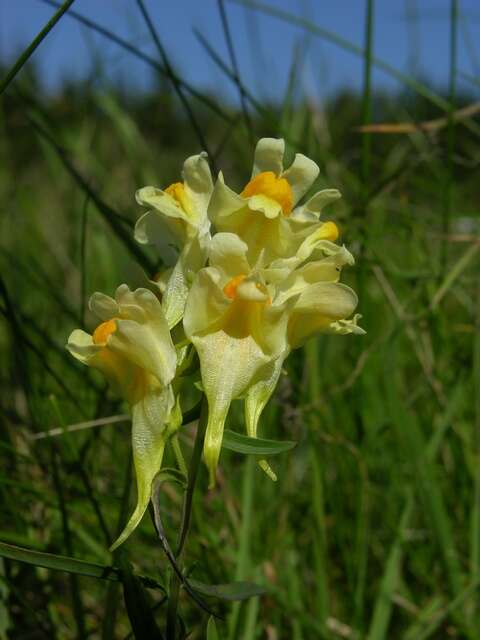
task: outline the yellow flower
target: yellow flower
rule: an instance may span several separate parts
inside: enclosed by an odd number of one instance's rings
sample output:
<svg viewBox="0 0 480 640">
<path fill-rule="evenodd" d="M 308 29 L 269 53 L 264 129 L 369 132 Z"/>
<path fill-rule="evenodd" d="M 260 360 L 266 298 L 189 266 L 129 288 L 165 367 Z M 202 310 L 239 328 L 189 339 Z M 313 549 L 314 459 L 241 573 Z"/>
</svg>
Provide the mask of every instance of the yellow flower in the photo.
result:
<svg viewBox="0 0 480 640">
<path fill-rule="evenodd" d="M 189 239 L 208 232 L 210 226 L 207 211 L 213 185 L 206 152 L 189 157 L 184 163 L 182 174 L 183 182 L 176 182 L 162 190 L 152 186 L 143 187 L 137 191 L 136 198 L 138 203 L 151 209 L 138 220 L 135 229 L 135 237 L 139 242 L 158 244 L 161 250 L 163 259 L 176 258 L 176 254 L 172 254 L 171 243 L 180 250 Z M 165 251 L 170 249 L 170 253 L 165 256 Z"/>
<path fill-rule="evenodd" d="M 245 396 L 247 434 L 256 437 L 259 417 L 277 383 L 283 361 L 291 350 L 316 331 L 331 331 L 334 323 L 346 320 L 356 307 L 357 299 L 354 291 L 338 282 L 341 267 L 354 259 L 345 249 L 323 239 L 318 232 L 315 240 L 307 238 L 292 258 L 296 261 L 288 276 L 279 281 L 277 271 L 270 264 L 266 267 L 251 266 L 248 259 L 248 245 L 233 233 L 218 233 L 212 237 L 209 253 L 209 266 L 199 271 L 190 291 L 185 309 L 184 326 L 186 334 L 193 343 L 199 356 L 203 387 L 208 400 L 209 412 L 204 449 L 204 457 L 210 473 L 210 487 L 214 484 L 226 417 L 232 400 Z M 322 251 L 322 259 L 306 262 L 320 247 Z"/>
<path fill-rule="evenodd" d="M 240 194 L 235 193 L 225 183 L 221 172 L 213 191 L 208 210 L 208 215 L 218 231 L 231 232 L 236 234 L 247 243 L 249 260 L 254 264 L 260 258 L 264 264 L 269 264 L 272 260 L 292 257 L 307 235 L 313 232 L 315 226 L 320 226 L 319 215 L 324 206 L 340 197 L 340 193 L 334 189 L 326 189 L 315 194 L 303 206 L 296 206 L 312 185 L 320 171 L 315 162 L 301 154 L 297 154 L 292 164 L 286 171 L 283 167 L 285 144 L 282 139 L 263 138 L 258 142 L 255 152 L 254 164 L 251 179 Z M 335 241 L 339 233 L 334 224 L 330 223 L 330 240 Z"/>
<path fill-rule="evenodd" d="M 164 272 L 161 283 L 162 305 L 170 329 L 181 320 L 191 280 L 195 272 L 203 266 L 209 237 L 210 222 L 207 213 L 208 206 L 213 188 L 213 184 L 206 152 L 188 158 L 183 165 L 183 182 L 174 183 L 163 190 L 148 186 L 137 191 L 136 198 L 139 204 L 151 209 L 137 220 L 135 231 L 135 238 L 139 243 L 156 245 L 165 264 L 172 267 Z"/>
<path fill-rule="evenodd" d="M 90 298 L 90 308 L 103 322 L 97 326 L 92 335 L 80 330 L 73 331 L 68 340 L 67 348 L 73 356 L 85 364 L 100 370 L 131 406 L 132 414 L 132 444 L 137 483 L 137 505 L 124 530 L 111 549 L 115 548 L 125 540 L 139 523 L 148 505 L 151 493 L 151 484 L 160 468 L 167 439 L 180 425 L 181 419 L 171 386 L 175 373 L 177 360 L 175 348 L 171 340 L 169 328 L 158 300 L 152 292 L 146 289 L 130 290 L 126 284 L 117 288 L 115 299 L 97 292 Z"/>
</svg>

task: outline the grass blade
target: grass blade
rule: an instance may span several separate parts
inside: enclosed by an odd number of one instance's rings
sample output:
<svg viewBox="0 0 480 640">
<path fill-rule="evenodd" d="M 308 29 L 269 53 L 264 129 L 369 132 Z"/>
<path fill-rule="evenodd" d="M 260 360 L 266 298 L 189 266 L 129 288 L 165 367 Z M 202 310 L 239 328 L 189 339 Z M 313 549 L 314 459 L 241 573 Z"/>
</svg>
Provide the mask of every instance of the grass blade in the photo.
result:
<svg viewBox="0 0 480 640">
<path fill-rule="evenodd" d="M 365 52 L 362 48 L 355 45 L 349 41 L 326 29 L 317 25 L 306 19 L 289 12 L 279 9 L 274 6 L 253 0 L 228 0 L 230 1 L 271 16 L 299 27 L 310 32 L 314 35 L 330 42 L 351 53 L 361 57 L 365 57 Z M 445 100 L 424 85 L 413 78 L 399 71 L 388 63 L 372 55 L 372 64 L 377 67 L 409 88 L 419 95 L 423 97 L 443 111 L 448 112 L 450 108 L 449 102 Z"/>
<path fill-rule="evenodd" d="M 34 52 L 44 39 L 74 2 L 74 0 L 66 0 L 38 34 L 17 60 L 5 77 L 0 83 L 0 95 L 2 94 L 21 69 L 26 63 Z"/>
<path fill-rule="evenodd" d="M 143 0 L 137 0 L 137 4 L 148 28 L 161 57 L 167 76 L 170 80 L 176 94 L 186 113 L 188 119 L 196 135 L 203 150 L 207 152 L 213 165 L 215 161 L 214 155 L 211 151 L 195 115 L 185 95 L 176 75 L 174 73 L 165 49 L 147 11 Z M 215 175 L 218 170 L 213 166 Z"/>
<path fill-rule="evenodd" d="M 376 600 L 371 623 L 367 636 L 367 640 L 383 640 L 389 636 L 387 634 L 390 621 L 393 604 L 393 596 L 394 592 L 397 587 L 403 553 L 403 544 L 405 533 L 410 521 L 414 506 L 413 494 L 409 494 L 400 521 L 397 535 L 388 555 L 382 580 L 379 587 L 379 591 Z"/>
<path fill-rule="evenodd" d="M 72 10 L 67 15 L 84 25 L 91 30 L 95 31 L 127 51 L 131 54 L 147 63 L 162 75 L 169 76 L 167 70 L 154 59 L 143 52 L 127 41 L 99 24 Z M 232 118 L 212 100 L 205 96 L 191 85 L 174 74 L 176 82 L 200 102 L 206 106 L 213 112 L 227 122 L 232 122 Z M 60 4 L 54 0 L 41 0 L 41 2 L 59 8 Z"/>
</svg>

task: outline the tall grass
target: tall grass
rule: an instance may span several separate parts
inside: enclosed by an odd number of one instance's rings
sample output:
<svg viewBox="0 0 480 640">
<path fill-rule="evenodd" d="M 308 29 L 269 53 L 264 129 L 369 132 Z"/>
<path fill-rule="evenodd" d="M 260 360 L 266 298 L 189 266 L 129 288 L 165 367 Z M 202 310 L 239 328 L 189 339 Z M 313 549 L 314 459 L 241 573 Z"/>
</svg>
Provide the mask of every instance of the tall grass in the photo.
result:
<svg viewBox="0 0 480 640">
<path fill-rule="evenodd" d="M 1 403 L 0 638 L 100 638 L 153 637 L 173 609 L 172 596 L 178 590 L 179 631 L 196 638 L 217 637 L 231 640 L 341 638 L 361 639 L 478 638 L 480 567 L 480 312 L 478 278 L 478 166 L 479 124 L 475 115 L 457 111 L 474 98 L 457 94 L 457 29 L 462 16 L 455 0 L 451 0 L 450 83 L 447 95 L 378 59 L 375 53 L 375 2 L 365 2 L 365 43 L 360 47 L 303 18 L 253 0 L 240 3 L 349 51 L 364 60 L 364 94 L 343 94 L 321 106 L 301 95 L 295 76 L 302 52 L 292 62 L 289 87 L 282 105 L 262 104 L 242 80 L 228 3 L 217 3 L 229 54 L 226 60 L 198 33 L 206 55 L 238 89 L 238 111 L 183 81 L 163 46 L 161 25 L 152 24 L 146 3 L 138 0 L 139 11 L 157 47 L 158 57 L 147 57 L 132 44 L 71 10 L 61 20 L 79 19 L 160 72 L 159 90 L 137 99 L 78 83 L 52 99 L 42 95 L 24 56 L 5 74 L 0 109 L 0 293 Z M 124 522 L 133 499 L 129 434 L 123 406 L 94 372 L 78 366 L 63 349 L 72 328 L 93 325 L 84 300 L 95 289 L 111 293 L 119 281 L 139 286 L 160 267 L 159 256 L 131 241 L 131 229 L 139 214 L 132 194 L 145 183 L 163 186 L 176 180 L 184 157 L 205 148 L 235 187 L 248 180 L 254 140 L 264 135 L 285 136 L 290 154 L 298 150 L 316 159 L 322 170 L 315 187 L 337 187 L 345 197 L 324 214 L 339 223 L 343 240 L 360 259 L 356 268 L 345 275 L 361 293 L 360 309 L 368 336 L 356 340 L 321 337 L 293 355 L 261 423 L 262 437 L 298 441 L 295 449 L 272 460 L 279 479 L 274 485 L 248 457 L 223 450 L 218 488 L 208 493 L 205 469 L 200 468 L 189 535 L 183 555 L 187 577 L 210 585 L 248 579 L 265 587 L 268 593 L 238 603 L 202 595 L 217 621 L 194 602 L 176 580 L 148 515 L 130 540 L 112 556 L 107 549 Z M 182 491 L 174 484 L 164 483 L 159 507 L 167 538 L 172 541 L 181 524 Z M 376 91 L 370 79 L 377 66 L 404 83 L 404 94 L 390 97 Z M 181 431 L 182 444 L 193 451 L 194 431 L 187 424 Z M 240 407 L 230 417 L 230 428 L 242 430 Z M 373 120 L 384 124 L 383 135 L 370 126 Z"/>
</svg>

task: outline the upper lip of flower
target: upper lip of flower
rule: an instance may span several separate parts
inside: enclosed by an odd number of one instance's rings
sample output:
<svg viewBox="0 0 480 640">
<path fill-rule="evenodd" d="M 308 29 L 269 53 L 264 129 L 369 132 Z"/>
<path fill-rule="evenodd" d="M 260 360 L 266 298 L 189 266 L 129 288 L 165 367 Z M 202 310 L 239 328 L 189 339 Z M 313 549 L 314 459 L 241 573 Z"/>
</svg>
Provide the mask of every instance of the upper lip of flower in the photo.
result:
<svg viewBox="0 0 480 640">
<path fill-rule="evenodd" d="M 149 211 L 139 218 L 135 227 L 135 238 L 142 244 L 161 242 L 166 231 L 171 235 L 179 248 L 195 236 L 207 233 L 209 229 L 209 220 L 207 214 L 208 205 L 213 188 L 213 184 L 206 153 L 202 153 L 190 157 L 184 162 L 182 174 L 183 181 L 173 183 L 163 190 L 150 186 L 139 189 L 136 194 L 136 200 L 141 206 L 151 207 Z"/>
</svg>

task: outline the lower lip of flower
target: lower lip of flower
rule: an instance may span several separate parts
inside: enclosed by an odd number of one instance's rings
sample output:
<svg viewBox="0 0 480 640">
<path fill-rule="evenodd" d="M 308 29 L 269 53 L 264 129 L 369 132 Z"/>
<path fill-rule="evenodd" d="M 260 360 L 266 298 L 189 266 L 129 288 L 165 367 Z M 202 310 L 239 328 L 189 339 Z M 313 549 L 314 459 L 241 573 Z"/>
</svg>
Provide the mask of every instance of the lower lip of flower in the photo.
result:
<svg viewBox="0 0 480 640">
<path fill-rule="evenodd" d="M 223 289 L 224 294 L 230 299 L 233 300 L 236 298 L 237 289 L 240 284 L 246 277 L 245 275 L 237 275 L 228 282 Z"/>
<path fill-rule="evenodd" d="M 104 322 L 97 326 L 92 336 L 93 343 L 97 345 L 105 345 L 110 335 L 111 335 L 118 329 L 114 318 Z"/>
<path fill-rule="evenodd" d="M 293 207 L 293 194 L 291 186 L 285 178 L 280 178 L 270 171 L 266 171 L 258 174 L 251 180 L 246 185 L 241 194 L 245 198 L 257 195 L 263 195 L 273 200 L 281 205 L 283 213 L 286 217 L 290 214 Z"/>
</svg>

